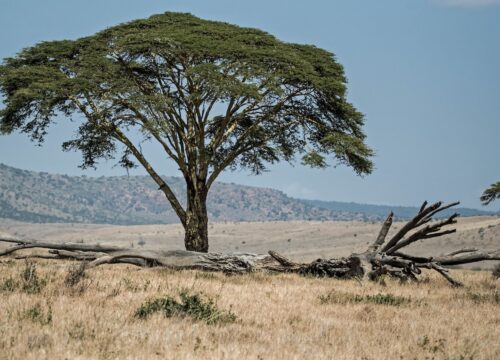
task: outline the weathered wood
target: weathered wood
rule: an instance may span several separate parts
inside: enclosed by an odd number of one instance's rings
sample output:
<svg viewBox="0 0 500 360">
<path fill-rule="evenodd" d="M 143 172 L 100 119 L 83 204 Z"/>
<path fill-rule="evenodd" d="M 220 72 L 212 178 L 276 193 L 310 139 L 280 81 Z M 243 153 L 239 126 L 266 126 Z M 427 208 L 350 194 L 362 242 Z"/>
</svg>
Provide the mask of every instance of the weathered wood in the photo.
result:
<svg viewBox="0 0 500 360">
<path fill-rule="evenodd" d="M 393 219 L 393 212 L 390 212 L 390 213 L 383 224 L 376 240 L 369 248 L 368 251 L 371 252 L 376 252 L 384 243 L 389 230 L 392 225 Z M 426 203 L 425 201 L 424 206 Z M 420 213 L 422 210 L 421 208 Z"/>
</svg>

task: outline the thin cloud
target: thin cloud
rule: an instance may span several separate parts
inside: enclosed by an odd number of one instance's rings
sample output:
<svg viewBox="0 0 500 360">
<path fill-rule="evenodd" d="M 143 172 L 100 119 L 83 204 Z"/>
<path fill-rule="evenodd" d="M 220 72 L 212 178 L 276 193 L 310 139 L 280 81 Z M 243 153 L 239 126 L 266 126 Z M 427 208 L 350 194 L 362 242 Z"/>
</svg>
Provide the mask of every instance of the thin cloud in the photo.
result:
<svg viewBox="0 0 500 360">
<path fill-rule="evenodd" d="M 482 7 L 500 4 L 500 0 L 433 0 L 433 2 L 442 5 L 453 7 Z"/>
</svg>

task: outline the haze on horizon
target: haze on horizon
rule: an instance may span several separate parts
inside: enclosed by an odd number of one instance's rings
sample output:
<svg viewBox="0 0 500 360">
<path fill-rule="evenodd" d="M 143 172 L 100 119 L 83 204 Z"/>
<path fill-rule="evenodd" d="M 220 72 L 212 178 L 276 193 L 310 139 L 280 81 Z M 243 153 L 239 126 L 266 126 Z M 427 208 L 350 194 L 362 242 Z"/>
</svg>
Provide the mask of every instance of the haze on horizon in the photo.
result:
<svg viewBox="0 0 500 360">
<path fill-rule="evenodd" d="M 202 18 L 225 21 L 243 26 L 260 28 L 285 41 L 313 44 L 333 52 L 344 66 L 348 79 L 349 99 L 366 117 L 367 142 L 376 152 L 374 173 L 364 178 L 357 177 L 349 168 L 341 167 L 318 170 L 284 163 L 270 168 L 270 172 L 260 176 L 249 176 L 246 172 L 225 173 L 218 179 L 222 181 L 277 188 L 294 197 L 367 203 L 417 206 L 424 200 L 461 200 L 463 206 L 495 211 L 500 210 L 499 201 L 487 207 L 480 206 L 479 196 L 488 185 L 500 179 L 500 160 L 498 154 L 500 139 L 500 45 L 497 40 L 500 29 L 500 5 L 498 1 L 438 0 L 360 2 L 328 1 L 307 8 L 301 1 L 242 1 L 236 6 L 231 0 L 195 1 L 106 1 L 68 2 L 57 0 L 42 2 L 31 0 L 0 0 L 0 58 L 11 56 L 23 48 L 45 40 L 72 39 L 92 34 L 104 28 L 126 21 L 168 11 L 190 12 Z M 61 118 L 57 125 L 53 126 L 43 147 L 37 147 L 22 134 L 0 137 L 0 163 L 29 170 L 93 176 L 126 174 L 125 170 L 114 166 L 115 162 L 102 163 L 96 171 L 79 169 L 80 153 L 62 153 L 61 143 L 70 137 L 76 126 Z M 155 148 L 143 147 L 153 158 L 159 173 L 167 175 L 179 175 L 175 167 L 155 154 Z M 139 167 L 130 174 L 145 174 Z"/>
</svg>

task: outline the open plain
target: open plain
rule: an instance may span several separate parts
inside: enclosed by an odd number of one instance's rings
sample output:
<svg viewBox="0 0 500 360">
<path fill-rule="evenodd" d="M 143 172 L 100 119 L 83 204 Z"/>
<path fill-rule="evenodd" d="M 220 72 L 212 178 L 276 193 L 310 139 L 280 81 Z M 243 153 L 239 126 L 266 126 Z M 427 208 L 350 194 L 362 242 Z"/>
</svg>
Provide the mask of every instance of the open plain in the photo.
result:
<svg viewBox="0 0 500 360">
<path fill-rule="evenodd" d="M 489 271 L 453 270 L 453 276 L 465 284 L 464 288 L 454 289 L 438 274 L 426 272 L 421 283 L 402 284 L 390 278 L 377 283 L 312 278 L 295 275 L 252 274 L 237 276 L 189 271 L 176 272 L 164 269 L 141 269 L 125 265 L 107 265 L 87 270 L 77 285 L 71 287 L 67 282 L 68 273 L 75 265 L 70 261 L 34 260 L 33 265 L 12 257 L 0 259 L 0 359 L 72 359 L 76 358 L 185 359 L 198 358 L 245 359 L 498 359 L 500 355 L 500 284 Z M 341 256 L 364 249 L 378 231 L 379 224 L 348 222 L 297 222 L 219 223 L 210 225 L 212 251 L 239 251 L 262 252 L 273 249 L 299 260 L 311 260 L 317 257 Z M 151 226 L 113 226 L 70 224 L 28 224 L 2 221 L 1 234 L 60 242 L 111 243 L 136 246 L 182 248 L 182 231 L 179 225 Z M 182 292 L 200 295 L 223 312 L 234 315 L 233 321 L 212 324 L 183 315 L 168 317 L 157 313 L 144 320 L 135 316 L 137 309 L 148 301 L 169 296 L 177 300 Z M 499 247 L 500 218 L 460 218 L 457 234 L 413 247 L 416 253 L 430 251 L 446 252 L 464 246 Z M 26 284 L 26 272 L 28 268 L 36 272 L 35 284 Z M 494 264 L 474 264 L 489 268 Z"/>
<path fill-rule="evenodd" d="M 326 258 L 347 256 L 352 253 L 364 251 L 368 245 L 374 241 L 382 225 L 377 222 L 345 221 L 269 221 L 267 222 L 235 222 L 213 223 L 209 225 L 210 252 L 240 252 L 263 253 L 273 250 L 288 256 L 298 261 L 311 261 L 317 258 Z M 114 225 L 70 224 L 33 224 L 0 219 L 0 235 L 11 236 L 23 239 L 33 239 L 58 242 L 96 243 L 129 247 L 140 247 L 152 249 L 162 248 L 168 250 L 183 249 L 184 230 L 180 224 L 119 226 Z M 438 255 L 466 247 L 475 247 L 485 250 L 492 250 L 500 247 L 500 217 L 481 217 L 460 217 L 457 224 L 453 225 L 457 232 L 449 235 L 412 244 L 412 252 L 417 255 L 432 254 Z M 395 222 L 390 231 L 389 236 L 402 227 L 405 222 Z M 474 267 L 492 267 L 492 262 L 472 265 Z"/>
</svg>

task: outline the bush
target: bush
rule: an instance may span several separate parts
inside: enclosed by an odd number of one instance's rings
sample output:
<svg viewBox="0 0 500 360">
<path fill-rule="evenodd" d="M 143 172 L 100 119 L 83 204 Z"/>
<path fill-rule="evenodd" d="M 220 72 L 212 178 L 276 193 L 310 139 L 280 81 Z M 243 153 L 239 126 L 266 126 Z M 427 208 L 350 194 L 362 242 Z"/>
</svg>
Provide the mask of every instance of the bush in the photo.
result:
<svg viewBox="0 0 500 360">
<path fill-rule="evenodd" d="M 378 305 L 398 306 L 410 302 L 410 299 L 390 294 L 361 295 L 336 292 L 331 292 L 326 295 L 320 295 L 319 297 L 321 304 L 327 304 L 332 303 L 337 304 L 360 303 L 370 303 Z"/>
<path fill-rule="evenodd" d="M 500 304 L 500 291 L 496 290 L 490 293 L 477 293 L 467 292 L 466 297 L 476 304 L 488 303 L 499 304 Z"/>
<path fill-rule="evenodd" d="M 148 301 L 136 310 L 135 317 L 142 319 L 146 319 L 151 315 L 157 312 L 162 312 L 164 316 L 169 318 L 174 316 L 183 317 L 190 317 L 196 321 L 203 321 L 207 324 L 211 325 L 221 323 L 230 323 L 236 321 L 236 316 L 230 311 L 225 311 L 218 309 L 214 300 L 210 298 L 206 298 L 198 293 L 191 294 L 185 291 L 179 293 L 180 301 L 170 296 Z"/>
<path fill-rule="evenodd" d="M 30 308 L 25 312 L 24 316 L 34 322 L 38 322 L 42 325 L 47 325 L 51 323 L 52 321 L 52 310 L 51 305 L 48 305 L 47 310 L 46 312 L 45 312 L 39 302 L 37 304 Z"/>
</svg>

